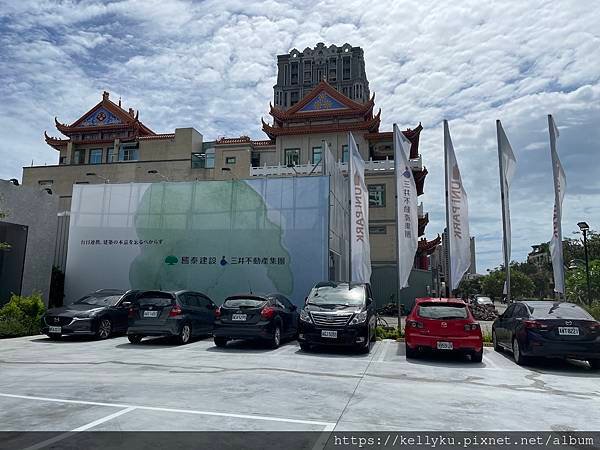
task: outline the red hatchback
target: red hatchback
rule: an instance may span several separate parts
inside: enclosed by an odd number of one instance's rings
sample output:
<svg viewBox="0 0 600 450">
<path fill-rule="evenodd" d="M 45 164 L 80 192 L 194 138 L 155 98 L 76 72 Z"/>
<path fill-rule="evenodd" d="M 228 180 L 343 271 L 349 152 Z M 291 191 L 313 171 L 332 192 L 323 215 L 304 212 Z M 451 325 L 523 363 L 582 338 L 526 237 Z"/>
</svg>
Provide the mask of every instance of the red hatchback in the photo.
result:
<svg viewBox="0 0 600 450">
<path fill-rule="evenodd" d="M 483 354 L 483 340 L 480 325 L 474 318 L 466 303 L 459 299 L 451 298 L 416 298 L 415 304 L 406 321 L 405 334 L 406 354 L 407 358 L 414 358 L 423 350 L 457 351 L 470 355 L 473 362 L 481 362 Z"/>
</svg>

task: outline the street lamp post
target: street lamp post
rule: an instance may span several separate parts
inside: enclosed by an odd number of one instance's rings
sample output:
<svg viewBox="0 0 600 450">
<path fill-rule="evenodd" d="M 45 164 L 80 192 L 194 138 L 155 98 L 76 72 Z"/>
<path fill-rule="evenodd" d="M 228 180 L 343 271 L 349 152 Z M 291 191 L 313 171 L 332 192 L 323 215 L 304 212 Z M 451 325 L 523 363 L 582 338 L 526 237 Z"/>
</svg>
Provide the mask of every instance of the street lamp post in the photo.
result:
<svg viewBox="0 0 600 450">
<path fill-rule="evenodd" d="M 591 305 L 592 301 L 591 292 L 590 278 L 589 263 L 588 251 L 587 240 L 587 233 L 589 230 L 589 225 L 585 222 L 579 222 L 578 225 L 583 234 L 584 251 L 585 259 L 586 274 L 587 288 L 587 295 L 588 305 Z"/>
</svg>

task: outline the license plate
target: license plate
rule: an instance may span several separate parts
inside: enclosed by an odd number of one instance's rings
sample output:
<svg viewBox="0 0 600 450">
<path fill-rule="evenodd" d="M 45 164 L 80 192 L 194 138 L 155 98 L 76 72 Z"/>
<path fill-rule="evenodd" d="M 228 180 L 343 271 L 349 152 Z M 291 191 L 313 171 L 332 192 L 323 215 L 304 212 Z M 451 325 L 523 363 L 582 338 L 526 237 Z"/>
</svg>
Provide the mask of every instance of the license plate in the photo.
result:
<svg viewBox="0 0 600 450">
<path fill-rule="evenodd" d="M 158 317 L 158 311 L 144 311 L 143 317 L 146 318 L 154 318 Z"/>
<path fill-rule="evenodd" d="M 578 327 L 558 327 L 558 331 L 559 335 L 579 336 L 580 332 Z"/>
<path fill-rule="evenodd" d="M 49 326 L 49 333 L 61 333 L 62 331 L 61 327 L 59 326 Z"/>
<path fill-rule="evenodd" d="M 439 341 L 441 342 L 437 342 L 437 349 L 442 350 L 452 350 L 453 348 L 453 343 L 451 342 L 443 342 Z"/>
<path fill-rule="evenodd" d="M 322 330 L 321 335 L 322 337 L 329 338 L 337 338 L 337 331 L 333 330 Z"/>
<path fill-rule="evenodd" d="M 247 318 L 247 314 L 232 314 L 232 320 L 235 321 L 245 321 Z"/>
</svg>

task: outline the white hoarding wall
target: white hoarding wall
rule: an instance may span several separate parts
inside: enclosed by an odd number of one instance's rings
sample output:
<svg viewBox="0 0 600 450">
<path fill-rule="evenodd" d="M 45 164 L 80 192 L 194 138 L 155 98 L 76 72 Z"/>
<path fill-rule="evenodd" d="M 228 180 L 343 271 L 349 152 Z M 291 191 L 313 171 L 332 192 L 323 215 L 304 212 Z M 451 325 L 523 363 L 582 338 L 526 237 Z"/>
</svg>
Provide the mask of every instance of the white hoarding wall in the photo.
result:
<svg viewBox="0 0 600 450">
<path fill-rule="evenodd" d="M 218 181 L 81 185 L 75 185 L 73 193 L 66 272 L 66 303 L 71 302 L 91 291 L 104 288 L 173 290 L 188 289 L 206 293 L 219 305 L 227 295 L 251 291 L 257 293 L 278 292 L 288 296 L 296 305 L 302 305 L 305 297 L 313 284 L 328 278 L 328 225 L 329 181 L 327 177 L 305 177 Z"/>
</svg>

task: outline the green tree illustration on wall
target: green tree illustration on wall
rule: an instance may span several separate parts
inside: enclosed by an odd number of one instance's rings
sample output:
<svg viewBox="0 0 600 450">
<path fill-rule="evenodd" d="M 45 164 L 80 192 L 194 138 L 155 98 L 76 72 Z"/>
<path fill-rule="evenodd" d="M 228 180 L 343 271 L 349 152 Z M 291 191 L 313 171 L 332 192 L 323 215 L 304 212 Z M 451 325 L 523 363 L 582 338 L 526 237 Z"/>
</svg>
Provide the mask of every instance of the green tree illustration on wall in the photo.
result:
<svg viewBox="0 0 600 450">
<path fill-rule="evenodd" d="M 178 263 L 178 258 L 172 255 L 165 257 L 165 263 L 169 265 L 174 265 Z"/>
</svg>

